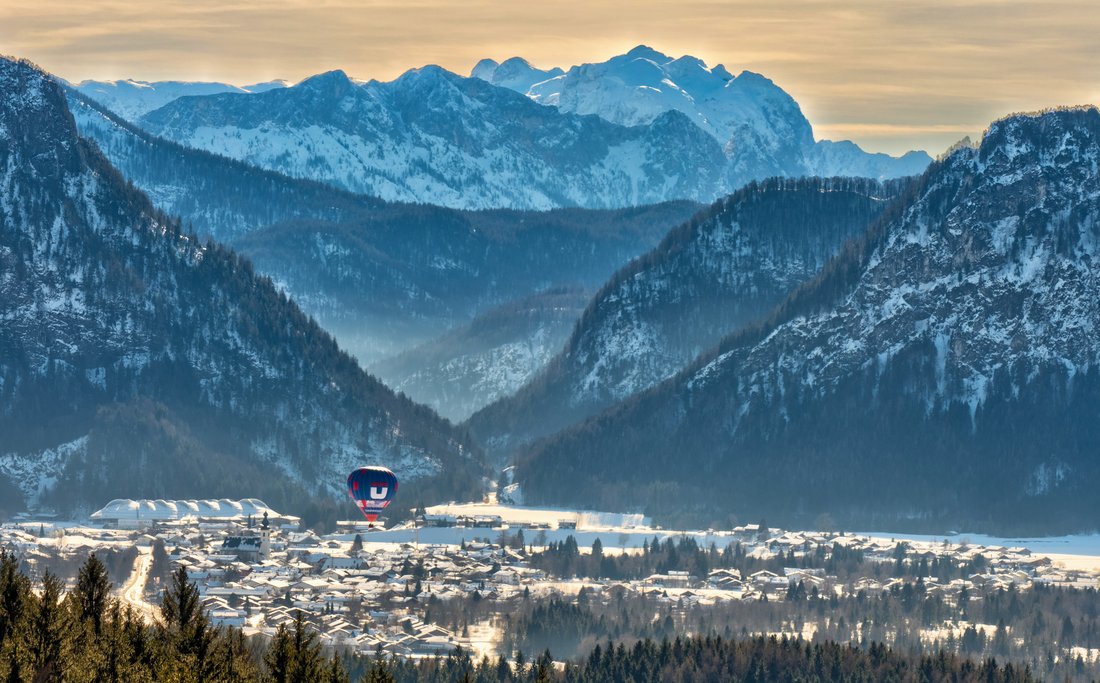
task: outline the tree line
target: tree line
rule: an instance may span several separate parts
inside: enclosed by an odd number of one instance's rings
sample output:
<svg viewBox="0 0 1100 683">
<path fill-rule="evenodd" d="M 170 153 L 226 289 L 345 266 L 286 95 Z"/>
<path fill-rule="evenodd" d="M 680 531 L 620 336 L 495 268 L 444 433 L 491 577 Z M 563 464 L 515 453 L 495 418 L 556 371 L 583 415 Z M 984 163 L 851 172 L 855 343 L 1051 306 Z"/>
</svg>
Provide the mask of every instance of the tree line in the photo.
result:
<svg viewBox="0 0 1100 683">
<path fill-rule="evenodd" d="M 114 595 L 106 567 L 93 553 L 81 567 L 71 590 L 47 569 L 37 587 L 21 570 L 13 554 L 0 555 L 0 677 L 8 682 L 213 681 L 248 681 L 282 683 L 327 683 L 466 682 L 617 681 L 698 680 L 763 681 L 798 680 L 845 681 L 895 680 L 1023 682 L 1033 680 L 1027 667 L 973 661 L 948 654 L 912 655 L 875 643 L 866 648 L 761 637 L 733 640 L 715 636 L 635 640 L 596 645 L 584 659 L 557 666 L 548 650 L 529 660 L 521 650 L 511 661 L 503 656 L 478 660 L 459 648 L 445 656 L 414 660 L 385 657 L 380 650 L 372 657 L 323 650 L 316 632 L 298 610 L 291 623 L 279 626 L 272 638 L 246 637 L 240 629 L 214 625 L 204 610 L 199 592 L 182 567 L 173 573 L 160 603 L 159 618 L 150 623 Z"/>
</svg>

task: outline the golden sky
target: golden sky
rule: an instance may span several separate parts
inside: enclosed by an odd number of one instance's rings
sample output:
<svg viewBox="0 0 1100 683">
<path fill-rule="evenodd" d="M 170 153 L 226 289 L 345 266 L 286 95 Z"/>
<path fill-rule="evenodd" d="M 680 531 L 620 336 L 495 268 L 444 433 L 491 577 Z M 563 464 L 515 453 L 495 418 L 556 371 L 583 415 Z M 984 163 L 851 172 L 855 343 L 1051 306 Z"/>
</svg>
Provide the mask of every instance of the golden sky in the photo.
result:
<svg viewBox="0 0 1100 683">
<path fill-rule="evenodd" d="M 28 58 L 68 80 L 111 78 L 217 80 L 243 84 L 276 78 L 296 79 L 338 67 L 354 77 L 389 79 L 409 68 L 433 62 L 465 75 L 480 57 L 505 58 L 520 54 L 539 67 L 601 61 L 643 42 L 671 56 L 691 54 L 736 73 L 745 68 L 762 73 L 796 97 L 820 138 L 852 139 L 872 151 L 898 152 L 921 147 L 935 155 L 963 135 L 978 135 L 989 121 L 1009 112 L 1100 101 L 1100 2 L 1093 0 L 1010 1 L 784 0 L 472 0 L 464 2 L 429 0 L 0 0 L 0 52 Z"/>
</svg>

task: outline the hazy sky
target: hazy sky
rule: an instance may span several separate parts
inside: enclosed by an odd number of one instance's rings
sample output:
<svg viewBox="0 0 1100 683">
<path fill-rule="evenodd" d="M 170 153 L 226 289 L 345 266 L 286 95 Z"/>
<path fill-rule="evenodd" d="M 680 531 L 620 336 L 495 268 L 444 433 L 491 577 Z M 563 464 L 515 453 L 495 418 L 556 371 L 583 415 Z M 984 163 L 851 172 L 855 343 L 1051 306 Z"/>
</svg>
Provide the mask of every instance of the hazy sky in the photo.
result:
<svg viewBox="0 0 1100 683">
<path fill-rule="evenodd" d="M 540 67 L 601 61 L 643 42 L 674 57 L 689 53 L 736 73 L 745 68 L 763 73 L 796 97 L 820 138 L 849 138 L 874 151 L 898 152 L 919 146 L 935 154 L 964 135 L 979 133 L 991 119 L 1015 111 L 1100 101 L 1100 3 L 1095 0 L 1034 2 L 995 0 L 948 1 L 706 0 L 466 0 L 277 0 L 266 2 L 231 0 L 0 0 L 0 52 L 28 58 L 69 80 L 113 78 L 219 80 L 242 84 L 276 78 L 296 79 L 338 67 L 354 77 L 388 80 L 408 68 L 433 62 L 465 75 L 480 57 L 505 58 L 519 54 Z"/>
</svg>

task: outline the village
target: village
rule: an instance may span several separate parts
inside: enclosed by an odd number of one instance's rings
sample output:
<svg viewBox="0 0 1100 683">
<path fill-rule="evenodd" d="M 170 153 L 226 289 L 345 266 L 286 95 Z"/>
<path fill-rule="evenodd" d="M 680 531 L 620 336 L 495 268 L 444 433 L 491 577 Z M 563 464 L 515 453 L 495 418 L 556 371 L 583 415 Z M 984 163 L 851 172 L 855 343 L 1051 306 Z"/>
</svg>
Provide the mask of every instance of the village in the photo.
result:
<svg viewBox="0 0 1100 683">
<path fill-rule="evenodd" d="M 726 531 L 673 532 L 649 526 L 646 518 L 475 504 L 429 508 L 415 520 L 385 530 L 359 522 L 342 523 L 334 533 L 320 535 L 301 528 L 299 518 L 276 511 L 257 499 L 239 500 L 113 501 L 79 524 L 23 517 L 0 526 L 0 547 L 15 555 L 32 580 L 47 568 L 69 580 L 89 552 L 115 553 L 122 563 L 115 584 L 121 598 L 152 621 L 158 618 L 159 597 L 169 573 L 182 566 L 197 585 L 212 622 L 241 628 L 246 635 L 270 635 L 301 611 L 325 645 L 355 653 L 418 657 L 445 654 L 460 647 L 480 657 L 499 655 L 502 625 L 495 619 L 460 624 L 428 622 L 426 606 L 472 600 L 497 607 L 488 613 L 505 614 L 511 601 L 543 597 L 609 599 L 612 594 L 642 596 L 681 608 L 789 598 L 793 586 L 817 594 L 843 596 L 891 590 L 915 580 L 911 577 L 829 576 L 823 569 L 791 566 L 744 575 L 735 569 L 718 568 L 701 575 L 672 570 L 629 581 L 596 576 L 551 576 L 530 561 L 545 545 L 573 538 L 583 554 L 596 542 L 601 553 L 637 553 L 644 543 L 690 537 L 720 550 L 733 544 L 752 558 L 781 561 L 848 548 L 875 564 L 897 562 L 899 543 L 894 539 L 830 532 L 787 531 L 745 524 Z M 921 558 L 982 567 L 982 571 L 943 582 L 921 577 L 922 590 L 949 600 L 1004 590 L 1026 591 L 1037 585 L 1089 588 L 1100 587 L 1100 573 L 1094 568 L 1072 568 L 1026 548 L 940 542 L 910 542 L 904 547 Z"/>
</svg>

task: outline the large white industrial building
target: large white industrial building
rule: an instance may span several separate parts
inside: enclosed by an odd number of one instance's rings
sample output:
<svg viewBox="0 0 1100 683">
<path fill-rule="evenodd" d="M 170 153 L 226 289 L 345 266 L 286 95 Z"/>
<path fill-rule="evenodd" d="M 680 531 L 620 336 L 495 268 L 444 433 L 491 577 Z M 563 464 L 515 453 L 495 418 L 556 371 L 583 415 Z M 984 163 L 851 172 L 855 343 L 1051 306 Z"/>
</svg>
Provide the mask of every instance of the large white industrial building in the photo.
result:
<svg viewBox="0 0 1100 683">
<path fill-rule="evenodd" d="M 266 512 L 271 524 L 297 523 L 300 518 L 278 513 L 261 500 L 252 498 L 237 500 L 224 499 L 184 500 L 115 499 L 99 510 L 91 514 L 90 518 L 107 526 L 116 526 L 120 528 L 142 528 L 158 523 L 169 523 L 183 520 L 214 521 L 226 522 L 231 521 L 244 522 L 250 518 L 258 523 Z"/>
</svg>

